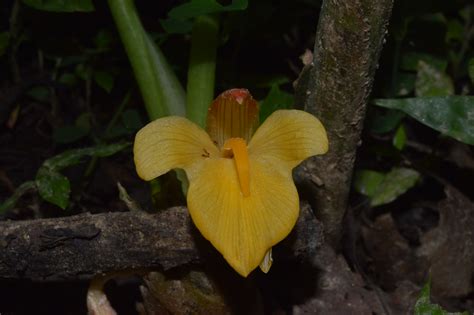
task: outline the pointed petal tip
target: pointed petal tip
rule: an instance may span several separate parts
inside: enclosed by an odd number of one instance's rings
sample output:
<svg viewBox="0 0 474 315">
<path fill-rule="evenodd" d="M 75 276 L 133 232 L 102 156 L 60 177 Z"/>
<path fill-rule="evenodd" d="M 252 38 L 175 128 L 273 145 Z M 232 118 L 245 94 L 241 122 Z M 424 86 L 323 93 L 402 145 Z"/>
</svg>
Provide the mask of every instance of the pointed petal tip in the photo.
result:
<svg viewBox="0 0 474 315">
<path fill-rule="evenodd" d="M 224 256 L 224 257 L 230 266 L 232 268 L 241 276 L 245 278 L 246 278 L 259 266 L 258 264 L 253 266 L 244 263 L 240 261 L 237 261 L 233 259 L 229 259 Z"/>
<path fill-rule="evenodd" d="M 248 265 L 246 265 L 238 261 L 234 261 L 226 259 L 232 268 L 243 277 L 245 278 L 258 267 L 260 268 L 260 270 L 266 274 L 270 271 L 273 261 L 272 252 L 272 248 L 269 249 L 269 250 L 265 252 L 264 256 L 263 256 L 259 265 L 252 266 Z"/>
</svg>

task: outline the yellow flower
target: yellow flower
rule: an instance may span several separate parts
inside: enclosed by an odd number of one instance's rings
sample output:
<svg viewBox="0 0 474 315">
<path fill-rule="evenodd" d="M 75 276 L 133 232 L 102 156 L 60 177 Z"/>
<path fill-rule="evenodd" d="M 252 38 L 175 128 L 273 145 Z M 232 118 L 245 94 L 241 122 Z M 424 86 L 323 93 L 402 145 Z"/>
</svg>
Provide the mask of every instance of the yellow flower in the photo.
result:
<svg viewBox="0 0 474 315">
<path fill-rule="evenodd" d="M 173 116 L 154 120 L 137 133 L 134 146 L 134 158 L 138 175 L 145 180 L 151 180 L 175 168 L 184 169 L 189 180 L 187 203 L 193 221 L 204 237 L 208 239 L 238 273 L 245 277 L 260 264 L 265 272 L 271 265 L 271 248 L 287 236 L 295 225 L 299 212 L 299 197 L 292 178 L 292 169 L 308 157 L 327 153 L 328 143 L 325 129 L 318 119 L 306 112 L 297 110 L 277 110 L 252 134 L 258 123 L 258 106 L 246 89 L 233 89 L 223 93 L 213 102 L 208 115 L 208 133 L 187 119 Z"/>
</svg>

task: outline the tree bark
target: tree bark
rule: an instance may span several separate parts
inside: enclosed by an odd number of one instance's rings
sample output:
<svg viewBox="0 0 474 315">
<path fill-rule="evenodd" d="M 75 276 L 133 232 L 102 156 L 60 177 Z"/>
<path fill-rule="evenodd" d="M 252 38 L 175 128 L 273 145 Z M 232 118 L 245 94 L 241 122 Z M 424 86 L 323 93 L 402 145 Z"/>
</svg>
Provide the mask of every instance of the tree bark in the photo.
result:
<svg viewBox="0 0 474 315">
<path fill-rule="evenodd" d="M 301 77 L 296 86 L 296 103 L 320 119 L 326 128 L 329 140 L 329 152 L 325 155 L 310 159 L 298 171 L 308 193 L 310 203 L 316 211 L 316 215 L 322 220 L 328 241 L 337 248 L 340 244 L 342 221 L 347 205 L 354 162 L 362 128 L 367 104 L 391 12 L 393 0 L 357 0 L 351 1 L 323 0 L 312 63 L 305 71 L 308 75 Z"/>
<path fill-rule="evenodd" d="M 91 278 L 95 275 L 116 271 L 154 269 L 165 270 L 190 263 L 200 263 L 212 258 L 216 250 L 202 237 L 192 223 L 186 207 L 173 207 L 155 214 L 139 212 L 88 214 L 59 218 L 22 221 L 12 221 L 0 222 L 0 279 L 66 280 Z M 323 243 L 322 229 L 308 205 L 303 205 L 300 217 L 296 227 L 289 238 L 285 240 L 284 251 L 287 256 L 313 255 Z"/>
<path fill-rule="evenodd" d="M 14 221 L 0 222 L 0 278 L 22 278 L 40 280 L 51 280 L 89 278 L 96 274 L 117 270 L 157 267 L 169 268 L 198 259 L 198 255 L 191 224 L 187 211 L 184 207 L 176 207 L 153 215 L 142 212 L 87 214 L 68 217 L 22 221 Z"/>
</svg>

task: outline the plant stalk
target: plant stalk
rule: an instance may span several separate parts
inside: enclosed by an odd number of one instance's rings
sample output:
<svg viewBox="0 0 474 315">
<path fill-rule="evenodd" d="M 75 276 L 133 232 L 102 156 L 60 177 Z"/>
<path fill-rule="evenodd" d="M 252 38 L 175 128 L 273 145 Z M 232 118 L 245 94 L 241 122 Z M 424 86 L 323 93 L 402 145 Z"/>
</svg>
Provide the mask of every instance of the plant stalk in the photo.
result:
<svg viewBox="0 0 474 315">
<path fill-rule="evenodd" d="M 149 37 L 142 25 L 133 2 L 133 0 L 109 0 L 108 2 L 110 9 L 131 64 L 142 95 L 149 118 L 152 120 L 169 115 L 179 115 L 184 116 L 185 112 L 185 93 L 179 81 L 160 50 Z"/>
<path fill-rule="evenodd" d="M 199 125 L 204 128 L 206 123 L 207 115 L 207 111 L 214 97 L 216 59 L 216 55 L 218 40 L 219 23 L 216 17 L 205 15 L 196 18 L 193 26 L 190 56 L 189 63 L 187 89 L 186 107 L 187 117 Z"/>
</svg>

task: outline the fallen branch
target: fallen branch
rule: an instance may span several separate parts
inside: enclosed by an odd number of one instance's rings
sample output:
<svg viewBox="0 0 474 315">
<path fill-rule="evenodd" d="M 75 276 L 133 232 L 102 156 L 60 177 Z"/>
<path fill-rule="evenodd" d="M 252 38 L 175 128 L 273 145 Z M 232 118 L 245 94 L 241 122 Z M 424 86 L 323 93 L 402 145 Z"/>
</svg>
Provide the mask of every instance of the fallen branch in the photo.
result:
<svg viewBox="0 0 474 315">
<path fill-rule="evenodd" d="M 205 251 L 215 251 L 203 238 L 191 223 L 186 207 L 174 207 L 156 214 L 149 214 L 142 212 L 87 214 L 60 218 L 23 221 L 12 221 L 0 222 L 0 279 L 66 280 L 90 278 L 97 274 L 115 271 L 159 268 L 164 270 L 189 263 L 199 263 L 206 259 Z M 293 255 L 302 255 L 313 254 L 322 242 L 322 232 L 308 205 L 303 207 L 297 227 L 286 243 Z"/>
<path fill-rule="evenodd" d="M 155 267 L 169 268 L 198 259 L 198 252 L 194 241 L 191 223 L 186 209 L 177 207 L 152 215 L 142 212 L 90 214 L 59 218 L 24 221 L 0 222 L 0 278 L 57 279 L 88 278 L 96 274 L 116 270 Z"/>
</svg>

